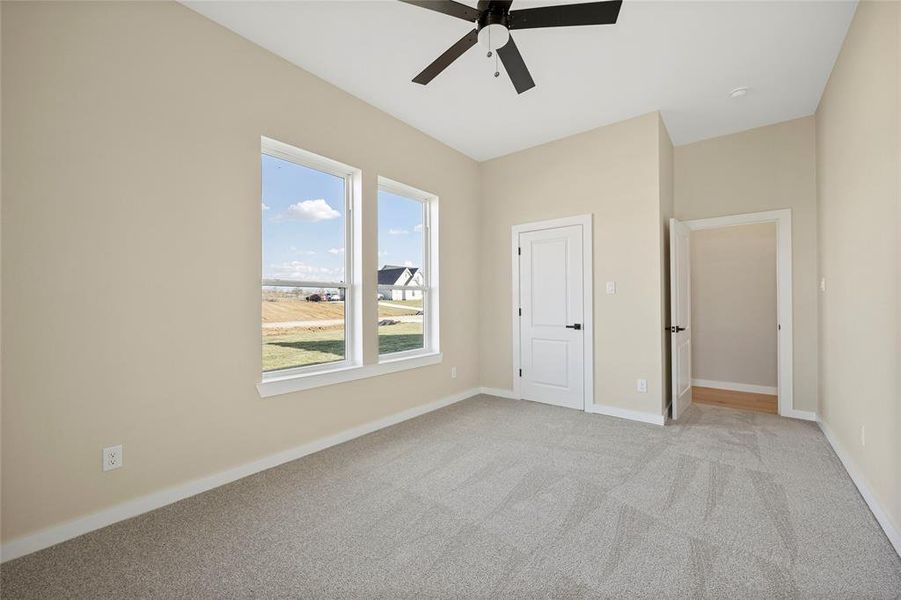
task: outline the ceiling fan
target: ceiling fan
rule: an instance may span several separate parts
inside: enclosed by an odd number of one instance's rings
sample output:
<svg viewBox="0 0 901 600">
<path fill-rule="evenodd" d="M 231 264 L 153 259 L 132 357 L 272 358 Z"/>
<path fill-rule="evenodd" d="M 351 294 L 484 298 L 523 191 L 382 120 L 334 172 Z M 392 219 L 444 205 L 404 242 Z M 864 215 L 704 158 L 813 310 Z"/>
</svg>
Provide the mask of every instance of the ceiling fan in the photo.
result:
<svg viewBox="0 0 901 600">
<path fill-rule="evenodd" d="M 586 25 L 616 24 L 622 0 L 609 0 L 605 1 L 510 10 L 513 0 L 479 0 L 477 9 L 451 0 L 400 0 L 407 3 L 475 23 L 476 27 L 465 35 L 415 77 L 412 81 L 425 86 L 458 58 L 478 42 L 488 47 L 488 57 L 495 51 L 503 64 L 518 94 L 531 89 L 535 84 L 511 35 L 510 30 Z M 496 70 L 495 77 L 500 75 Z"/>
</svg>

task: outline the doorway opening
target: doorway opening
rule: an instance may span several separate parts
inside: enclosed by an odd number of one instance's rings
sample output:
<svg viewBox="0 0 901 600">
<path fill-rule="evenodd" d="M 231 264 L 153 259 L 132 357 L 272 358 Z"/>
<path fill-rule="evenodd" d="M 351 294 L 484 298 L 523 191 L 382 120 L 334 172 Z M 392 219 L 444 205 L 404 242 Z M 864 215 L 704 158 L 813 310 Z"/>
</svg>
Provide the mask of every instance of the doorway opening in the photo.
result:
<svg viewBox="0 0 901 600">
<path fill-rule="evenodd" d="M 766 222 L 691 231 L 690 235 L 691 299 L 692 398 L 694 402 L 767 413 L 778 414 L 778 371 L 776 285 L 776 223 Z"/>
<path fill-rule="evenodd" d="M 795 417 L 792 407 L 791 217 L 789 209 L 681 222 L 671 220 L 671 324 L 673 397 L 671 415 L 676 420 L 692 402 Z"/>
</svg>

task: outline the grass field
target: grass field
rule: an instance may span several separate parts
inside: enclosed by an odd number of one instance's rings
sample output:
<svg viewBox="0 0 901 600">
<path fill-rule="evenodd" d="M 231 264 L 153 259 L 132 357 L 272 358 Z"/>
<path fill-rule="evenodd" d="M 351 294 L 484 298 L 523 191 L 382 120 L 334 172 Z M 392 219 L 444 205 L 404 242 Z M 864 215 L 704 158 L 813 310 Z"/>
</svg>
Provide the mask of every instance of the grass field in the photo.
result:
<svg viewBox="0 0 901 600">
<path fill-rule="evenodd" d="M 309 320 L 344 319 L 344 302 L 308 302 L 304 298 L 283 292 L 263 290 L 262 321 L 268 323 Z M 405 304 L 418 302 L 419 304 L 409 304 L 409 310 L 384 306 L 379 303 L 379 318 L 410 314 L 421 308 L 421 301 L 402 301 L 395 304 Z"/>
<path fill-rule="evenodd" d="M 415 299 L 413 300 L 397 300 L 399 301 L 391 300 L 385 300 L 379 302 L 384 302 L 396 305 L 408 306 L 412 308 L 421 309 L 423 305 L 422 299 Z"/>
<path fill-rule="evenodd" d="M 292 367 L 312 365 L 338 361 L 344 359 L 344 328 L 296 328 L 286 329 L 264 330 L 262 351 L 263 355 L 263 370 L 268 371 Z M 380 354 L 422 348 L 423 343 L 423 334 L 422 323 L 413 322 L 379 327 L 379 350 Z"/>
</svg>

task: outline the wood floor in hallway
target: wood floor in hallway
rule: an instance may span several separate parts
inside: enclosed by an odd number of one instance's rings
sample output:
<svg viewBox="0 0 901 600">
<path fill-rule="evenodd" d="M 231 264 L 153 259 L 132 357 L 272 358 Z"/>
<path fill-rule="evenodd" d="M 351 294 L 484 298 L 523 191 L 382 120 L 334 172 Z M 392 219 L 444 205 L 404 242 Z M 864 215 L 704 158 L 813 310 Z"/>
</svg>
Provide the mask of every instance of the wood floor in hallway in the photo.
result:
<svg viewBox="0 0 901 600">
<path fill-rule="evenodd" d="M 774 395 L 736 391 L 694 386 L 692 390 L 692 401 L 696 403 L 764 413 L 778 414 L 778 397 Z"/>
</svg>

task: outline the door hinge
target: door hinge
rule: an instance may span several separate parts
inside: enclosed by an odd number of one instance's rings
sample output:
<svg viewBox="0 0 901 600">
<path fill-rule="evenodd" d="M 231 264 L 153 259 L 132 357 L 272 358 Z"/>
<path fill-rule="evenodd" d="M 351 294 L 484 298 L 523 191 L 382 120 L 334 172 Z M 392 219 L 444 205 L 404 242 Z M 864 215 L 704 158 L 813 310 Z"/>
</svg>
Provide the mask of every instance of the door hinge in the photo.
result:
<svg viewBox="0 0 901 600">
<path fill-rule="evenodd" d="M 519 307 L 518 312 L 518 313 L 521 318 L 522 314 L 522 309 L 520 308 Z"/>
<path fill-rule="evenodd" d="M 521 255 L 521 247 L 518 247 L 518 255 Z"/>
<path fill-rule="evenodd" d="M 519 377 L 522 377 L 522 369 L 519 369 Z"/>
</svg>

